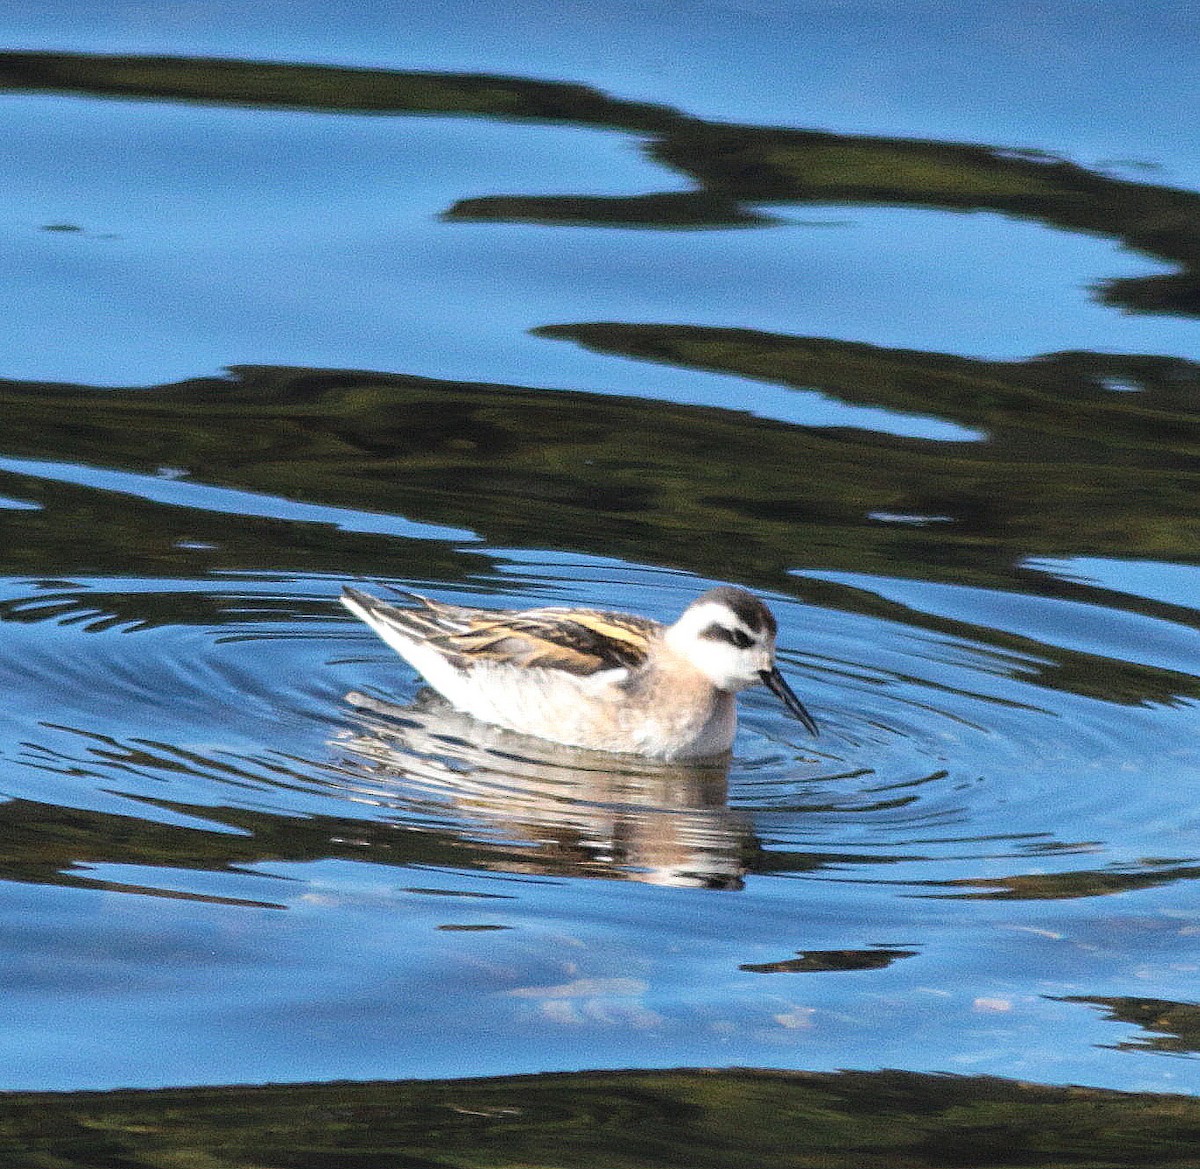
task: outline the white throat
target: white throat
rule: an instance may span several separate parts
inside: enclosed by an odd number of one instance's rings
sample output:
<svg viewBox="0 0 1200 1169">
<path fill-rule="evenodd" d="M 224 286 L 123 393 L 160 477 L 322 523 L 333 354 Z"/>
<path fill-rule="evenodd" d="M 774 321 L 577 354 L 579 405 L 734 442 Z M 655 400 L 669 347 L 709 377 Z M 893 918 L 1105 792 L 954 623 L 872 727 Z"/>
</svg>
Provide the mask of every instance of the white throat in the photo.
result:
<svg viewBox="0 0 1200 1169">
<path fill-rule="evenodd" d="M 760 683 L 762 671 L 772 668 L 774 660 L 773 639 L 764 631 L 752 631 L 726 606 L 717 602 L 703 602 L 689 607 L 675 624 L 666 629 L 665 640 L 668 646 L 706 676 L 717 689 L 732 693 Z"/>
</svg>

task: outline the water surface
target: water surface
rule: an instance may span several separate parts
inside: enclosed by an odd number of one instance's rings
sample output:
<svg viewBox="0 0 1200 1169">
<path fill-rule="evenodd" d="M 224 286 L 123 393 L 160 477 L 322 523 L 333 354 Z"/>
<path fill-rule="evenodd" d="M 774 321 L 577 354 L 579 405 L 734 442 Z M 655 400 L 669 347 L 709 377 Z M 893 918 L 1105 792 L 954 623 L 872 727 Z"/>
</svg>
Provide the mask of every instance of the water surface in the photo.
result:
<svg viewBox="0 0 1200 1169">
<path fill-rule="evenodd" d="M 1020 101 L 982 120 L 916 85 L 893 111 L 853 77 L 870 55 L 841 41 L 843 85 L 806 84 L 819 119 L 778 96 L 779 52 L 755 65 L 744 47 L 702 83 L 632 55 L 623 88 L 573 17 L 554 35 L 489 56 L 417 29 L 404 52 L 382 50 L 397 20 L 361 5 L 339 31 L 300 15 L 280 39 L 228 46 L 198 16 L 189 33 L 115 11 L 104 35 L 82 18 L 66 38 L 31 18 L 0 63 L 14 174 L 0 216 L 15 262 L 0 409 L 1 1088 L 22 1091 L 451 1079 L 600 1069 L 772 1068 L 780 1072 L 947 1073 L 1133 1093 L 1194 1093 L 1197 918 L 1187 881 L 1200 875 L 1199 195 L 1163 140 L 1161 113 L 1105 122 L 1099 113 L 1087 131 L 1052 102 L 1035 128 Z M 742 701 L 742 723 L 728 766 L 670 767 L 537 745 L 462 720 L 421 693 L 419 678 L 336 603 L 344 582 L 417 589 L 458 603 L 504 606 L 585 603 L 671 620 L 699 592 L 719 581 L 756 589 L 780 620 L 781 668 L 822 726 L 815 741 L 764 690 Z M 798 9 L 738 9 L 750 45 L 794 26 Z M 1169 72 L 1175 59 L 1152 21 L 1131 40 L 1129 53 Z M 1114 156 L 1163 164 L 1163 171 L 1100 164 L 1097 123 Z M 1029 69 L 1010 40 L 978 66 Z M 633 17 L 618 6 L 598 11 L 628 40 Z M 1121 78 L 1108 75 L 1097 110 L 1113 109 Z M 926 25 L 925 42 L 951 55 L 956 41 Z M 867 45 L 885 18 L 856 10 Z"/>
</svg>

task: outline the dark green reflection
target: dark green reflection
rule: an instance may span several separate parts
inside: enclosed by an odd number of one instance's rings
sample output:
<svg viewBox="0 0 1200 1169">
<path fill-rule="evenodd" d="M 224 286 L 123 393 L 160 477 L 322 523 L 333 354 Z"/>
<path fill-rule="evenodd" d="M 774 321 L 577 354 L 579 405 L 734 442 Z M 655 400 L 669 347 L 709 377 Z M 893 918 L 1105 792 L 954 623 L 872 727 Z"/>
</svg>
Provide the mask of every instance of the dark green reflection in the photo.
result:
<svg viewBox="0 0 1200 1169">
<path fill-rule="evenodd" d="M 1192 857 L 1190 863 L 1144 861 L 1137 865 L 1112 866 L 1104 869 L 1024 874 L 992 878 L 969 878 L 914 883 L 928 890 L 928 895 L 981 900 L 1054 900 L 1101 896 L 1159 887 L 1183 880 L 1200 879 L 1200 863 Z"/>
<path fill-rule="evenodd" d="M 388 374 L 240 366 L 227 378 L 202 379 L 138 391 L 17 382 L 0 382 L 6 454 L 151 473 L 163 466 L 184 468 L 191 480 L 479 531 L 489 543 L 568 547 L 775 583 L 792 566 L 905 573 L 909 568 L 979 584 L 1011 584 L 1013 562 L 1027 556 L 1098 555 L 1191 560 L 1200 546 L 1200 366 L 1173 359 L 1061 354 L 1024 363 L 989 363 L 948 356 L 743 331 L 636 325 L 557 326 L 542 332 L 613 351 L 819 389 L 852 403 L 935 410 L 942 418 L 987 430 L 988 442 L 938 443 L 860 430 L 809 428 L 718 409 L 572 392 L 552 392 Z M 89 539 L 91 525 L 76 525 L 79 543 L 36 546 L 53 506 L 83 508 L 94 494 L 32 476 L 3 474 L 0 489 L 47 510 L 16 511 L 6 519 L 24 532 L 3 550 L 5 570 L 59 572 L 111 544 L 115 529 Z M 222 544 L 249 522 L 256 540 L 270 540 L 272 526 L 290 547 L 298 524 L 175 514 L 168 530 L 147 504 L 136 522 L 122 511 L 108 522 L 125 524 L 135 562 L 146 543 L 146 527 L 158 527 L 155 555 L 177 561 L 195 560 L 165 548 L 183 534 Z M 948 517 L 934 529 L 881 522 L 873 514 L 916 513 Z M 1136 379 L 1142 394 L 1115 394 L 1102 388 L 1106 378 Z M 329 532 L 312 524 L 315 565 Z M 383 545 L 371 536 L 336 535 L 375 551 Z"/>
<path fill-rule="evenodd" d="M 54 92 L 234 105 L 257 108 L 288 108 L 331 112 L 463 115 L 581 123 L 635 131 L 664 130 L 679 121 L 682 115 L 669 107 L 614 99 L 588 86 L 495 75 L 342 68 L 232 59 L 104 55 L 45 52 L 0 52 L 0 90 Z"/>
<path fill-rule="evenodd" d="M 651 158 L 687 176 L 697 187 L 690 192 L 650 192 L 633 197 L 499 195 L 458 201 L 447 218 L 664 228 L 754 225 L 772 222 L 754 206 L 763 203 L 870 205 L 993 211 L 1118 240 L 1127 247 L 1180 266 L 1178 273 L 1106 281 L 1099 286 L 1103 301 L 1129 310 L 1200 315 L 1200 195 L 1186 190 L 1122 180 L 1040 152 L 942 142 L 842 135 L 806 130 L 707 122 L 666 106 L 618 100 L 585 86 L 504 76 L 336 68 L 231 60 L 15 52 L 0 54 L 0 89 L 188 101 L 321 111 L 514 118 L 610 128 L 644 137 Z"/>
<path fill-rule="evenodd" d="M 860 589 L 788 575 L 797 568 L 873 573 L 1096 599 L 1096 592 L 1033 578 L 1018 566 L 1025 558 L 1077 555 L 1193 561 L 1200 542 L 1200 366 L 1172 359 L 1079 353 L 1005 364 L 746 331 L 658 326 L 575 325 L 542 330 L 605 350 L 823 390 L 849 402 L 924 409 L 988 432 L 987 442 L 942 443 L 859 430 L 803 427 L 730 411 L 647 400 L 348 371 L 243 366 L 229 376 L 137 390 L 0 382 L 7 455 L 155 475 L 162 466 L 185 470 L 190 481 L 475 531 L 490 546 L 550 547 L 674 566 L 992 644 L 1034 683 L 1125 703 L 1167 703 L 1200 693 L 1200 681 L 1184 674 L 1042 645 L 1033 639 L 910 611 Z M 21 620 L 96 611 L 97 597 L 69 588 L 72 576 L 109 573 L 192 578 L 218 569 L 306 571 L 344 578 L 381 572 L 421 579 L 457 580 L 488 568 L 488 557 L 446 539 L 403 539 L 139 500 L 135 495 L 54 483 L 31 470 L 0 472 L 0 493 L 41 506 L 7 513 L 0 574 L 63 580 L 8 606 L 4 615 Z M 106 600 L 116 621 L 219 620 L 229 600 L 129 593 Z M 1105 604 L 1195 625 L 1194 610 L 1109 594 Z M 879 518 L 904 512 L 945 517 L 932 528 Z M 1103 387 L 1118 378 L 1142 392 L 1117 394 Z"/>
<path fill-rule="evenodd" d="M 819 973 L 882 969 L 902 958 L 916 956 L 920 951 L 879 946 L 871 949 L 861 950 L 823 950 L 798 952 L 798 957 L 767 963 L 739 965 L 739 969 L 747 972 L 767 974 L 786 973 Z"/>
<path fill-rule="evenodd" d="M 337 858 L 394 868 L 474 869 L 562 877 L 615 879 L 722 890 L 740 889 L 746 872 L 761 869 L 766 857 L 747 819 L 728 808 L 724 768 L 628 762 L 568 749 L 535 756 L 533 742 L 476 724 L 450 710 L 446 718 L 432 718 L 416 704 L 403 708 L 377 703 L 393 712 L 386 720 L 352 710 L 317 760 L 291 755 L 238 756 L 144 738 L 128 740 L 52 725 L 21 745 L 20 762 L 47 773 L 92 781 L 98 788 L 119 791 L 125 777 L 152 774 L 204 781 L 220 801 L 206 806 L 122 792 L 131 803 L 129 815 L 15 799 L 0 803 L 0 879 L 284 908 L 290 891 L 281 878 L 263 879 L 257 901 L 190 892 L 181 872 L 229 872 Z M 911 858 L 815 853 L 774 856 L 771 871 L 806 871 L 858 863 L 889 864 Z M 141 882 L 115 884 L 102 873 L 107 863 L 140 867 Z M 294 790 L 328 802 L 303 814 L 288 808 Z M 154 819 L 184 817 L 186 825 Z M 250 792 L 253 806 L 238 806 Z M 453 761 L 446 768 L 430 758 Z"/>
<path fill-rule="evenodd" d="M 911 849 L 861 852 L 764 848 L 749 820 L 726 804 L 724 772 L 671 766 L 605 769 L 594 755 L 586 769 L 510 751 L 503 732 L 493 744 L 476 728 L 478 743 L 429 733 L 453 724 L 425 723 L 414 706 L 408 728 L 363 719 L 330 742 L 334 758 L 206 756 L 195 749 L 147 739 L 125 740 L 81 731 L 74 750 L 34 741 L 21 744 L 20 762 L 49 773 L 93 781 L 99 788 L 119 791 L 124 776 L 149 773 L 205 781 L 224 803 L 200 804 L 121 793 L 132 804 L 130 815 L 16 799 L 0 802 L 0 879 L 282 909 L 290 899 L 288 881 L 258 867 L 341 859 L 400 869 L 465 869 L 738 890 L 749 873 L 794 874 L 859 871 L 861 880 L 903 886 L 911 895 L 969 899 L 1040 900 L 1106 896 L 1200 878 L 1200 864 L 1148 862 L 1135 866 L 935 881 L 888 877 L 888 867 L 930 859 Z M 867 949 L 806 951 L 777 961 L 740 966 L 747 972 L 766 974 L 877 970 L 919 952 L 910 948 L 875 946 Z M 264 878 L 254 899 L 192 891 L 181 872 L 230 873 L 249 869 Z M 327 813 L 285 810 L 292 790 L 329 798 Z M 102 872 L 106 864 L 139 867 L 141 880 L 114 882 Z M 156 813 L 212 825 L 208 828 L 157 821 Z M 425 751 L 453 760 L 453 768 L 429 767 Z M 266 809 L 275 792 L 285 811 Z M 254 806 L 238 806 L 251 791 Z"/>
<path fill-rule="evenodd" d="M 155 868 L 223 872 L 269 862 L 304 862 L 332 858 L 400 865 L 469 866 L 469 850 L 450 831 L 396 832 L 393 823 L 335 816 L 289 816 L 232 807 L 193 806 L 167 801 L 144 801 L 149 807 L 212 822 L 212 830 L 160 823 L 147 819 L 18 799 L 0 804 L 0 829 L 5 843 L 0 861 L 0 880 L 136 893 L 209 902 L 283 909 L 283 903 L 271 899 L 271 882 L 263 880 L 261 901 L 220 897 L 171 888 L 155 882 Z M 93 866 L 108 864 L 143 866 L 146 875 L 143 883 L 113 882 L 91 872 Z M 149 749 L 128 755 L 131 760 L 162 766 L 162 759 Z M 218 826 L 239 829 L 240 833 L 222 832 Z"/>
<path fill-rule="evenodd" d="M 20 1159 L 9 1163 L 53 1169 L 111 1166 L 174 1169 L 456 1169 L 495 1167 L 607 1169 L 925 1169 L 1156 1166 L 1160 1169 L 1197 1165 L 1200 1103 L 1187 1097 L 1046 1086 L 994 1078 L 929 1075 L 895 1071 L 830 1073 L 674 1070 L 559 1074 L 471 1080 L 312 1084 L 59 1094 L 19 1093 L 0 1097 L 0 1150 Z"/>
<path fill-rule="evenodd" d="M 1106 1020 L 1133 1024 L 1143 1029 L 1143 1034 L 1111 1045 L 1114 1049 L 1124 1051 L 1151 1051 L 1172 1054 L 1192 1054 L 1200 1052 L 1200 1004 L 1140 997 L 1060 996 L 1057 1001 L 1087 1004 L 1104 1009 Z"/>
</svg>

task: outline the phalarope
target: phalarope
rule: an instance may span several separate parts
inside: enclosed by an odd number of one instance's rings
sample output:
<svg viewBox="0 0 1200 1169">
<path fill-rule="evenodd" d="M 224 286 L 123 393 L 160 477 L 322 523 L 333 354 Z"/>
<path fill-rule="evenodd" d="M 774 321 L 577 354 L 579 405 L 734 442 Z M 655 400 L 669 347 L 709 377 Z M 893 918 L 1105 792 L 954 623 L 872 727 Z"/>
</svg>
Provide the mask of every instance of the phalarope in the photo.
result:
<svg viewBox="0 0 1200 1169">
<path fill-rule="evenodd" d="M 589 749 L 667 759 L 721 756 L 731 748 L 736 726 L 735 694 L 752 685 L 765 684 L 814 736 L 818 726 L 782 676 L 775 662 L 776 620 L 760 599 L 739 588 L 722 585 L 703 594 L 670 626 L 635 615 L 579 608 L 541 608 L 517 611 L 462 607 L 403 592 L 415 605 L 403 608 L 347 586 L 341 601 L 405 659 L 454 707 L 480 720 L 548 740 Z"/>
</svg>

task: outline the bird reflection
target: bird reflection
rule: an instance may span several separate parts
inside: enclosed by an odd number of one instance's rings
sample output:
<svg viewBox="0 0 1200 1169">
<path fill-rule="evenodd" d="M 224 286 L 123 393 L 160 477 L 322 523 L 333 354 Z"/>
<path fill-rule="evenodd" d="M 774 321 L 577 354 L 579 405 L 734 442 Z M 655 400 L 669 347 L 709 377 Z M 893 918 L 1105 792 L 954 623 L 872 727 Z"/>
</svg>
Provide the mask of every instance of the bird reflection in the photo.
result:
<svg viewBox="0 0 1200 1169">
<path fill-rule="evenodd" d="M 747 821 L 727 807 L 727 766 L 720 762 L 701 765 L 628 759 L 546 743 L 481 723 L 459 712 L 429 690 L 404 706 L 356 691 L 346 696 L 354 726 L 341 732 L 332 744 L 343 752 L 338 771 L 355 798 L 376 801 L 405 812 L 405 827 L 431 826 L 443 833 L 452 817 L 459 840 L 483 867 L 530 874 L 600 877 L 715 889 L 740 889 L 754 841 Z"/>
</svg>

